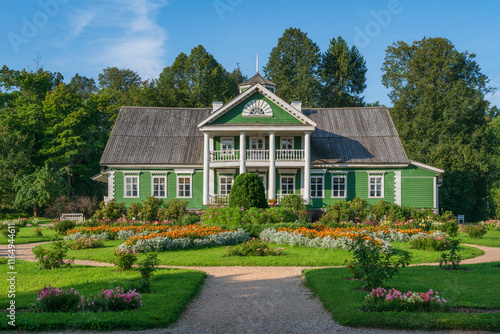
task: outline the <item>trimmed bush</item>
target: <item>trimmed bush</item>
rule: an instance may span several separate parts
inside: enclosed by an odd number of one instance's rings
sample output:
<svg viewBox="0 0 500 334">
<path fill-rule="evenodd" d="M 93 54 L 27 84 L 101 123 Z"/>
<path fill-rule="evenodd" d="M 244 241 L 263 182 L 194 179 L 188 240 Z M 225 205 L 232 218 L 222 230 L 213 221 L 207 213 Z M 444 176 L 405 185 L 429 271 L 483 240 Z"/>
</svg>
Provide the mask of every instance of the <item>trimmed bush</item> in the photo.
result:
<svg viewBox="0 0 500 334">
<path fill-rule="evenodd" d="M 236 177 L 229 196 L 229 206 L 232 207 L 248 209 L 253 207 L 256 208 L 267 208 L 268 206 L 262 181 L 255 173 L 243 173 Z"/>
<path fill-rule="evenodd" d="M 72 261 L 64 261 L 68 248 L 62 241 L 57 241 L 52 244 L 52 249 L 48 250 L 44 249 L 40 246 L 35 247 L 32 251 L 38 261 L 39 269 L 55 269 L 69 267 L 71 266 Z"/>
<path fill-rule="evenodd" d="M 115 199 L 113 199 L 106 204 L 105 205 L 104 201 L 100 203 L 100 209 L 96 211 L 93 217 L 98 220 L 103 219 L 112 220 L 110 221 L 116 220 L 120 218 L 126 214 L 127 210 L 123 203 L 117 203 Z"/>
<path fill-rule="evenodd" d="M 54 225 L 54 229 L 57 230 L 55 231 L 62 235 L 65 235 L 68 230 L 73 229 L 76 225 L 73 221 L 67 220 L 61 220 Z"/>
<path fill-rule="evenodd" d="M 169 220 L 172 221 L 176 221 L 182 218 L 186 213 L 186 208 L 189 202 L 185 201 L 181 201 L 177 199 L 173 199 L 166 202 L 165 207 L 159 210 L 158 215 L 158 219 L 161 221 L 165 221 Z"/>
<path fill-rule="evenodd" d="M 469 237 L 475 239 L 479 239 L 483 238 L 484 235 L 486 235 L 487 231 L 485 226 L 483 225 L 468 225 L 465 230 Z"/>
</svg>

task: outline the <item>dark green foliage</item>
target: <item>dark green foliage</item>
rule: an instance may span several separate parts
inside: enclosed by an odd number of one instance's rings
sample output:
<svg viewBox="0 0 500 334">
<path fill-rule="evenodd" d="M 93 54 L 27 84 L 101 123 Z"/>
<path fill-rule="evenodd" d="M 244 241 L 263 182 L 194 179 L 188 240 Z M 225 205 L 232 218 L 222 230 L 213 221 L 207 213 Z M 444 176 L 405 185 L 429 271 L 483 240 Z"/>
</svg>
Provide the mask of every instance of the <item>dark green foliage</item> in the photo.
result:
<svg viewBox="0 0 500 334">
<path fill-rule="evenodd" d="M 141 79 L 137 72 L 135 72 L 129 69 L 119 69 L 116 67 L 110 67 L 103 69 L 102 73 L 100 73 L 98 78 L 99 82 L 99 86 L 102 88 L 109 88 L 114 90 L 118 90 L 123 92 L 127 92 L 132 86 L 137 86 L 141 83 Z"/>
<path fill-rule="evenodd" d="M 130 271 L 137 260 L 137 257 L 136 252 L 130 251 L 126 249 L 125 250 L 121 250 L 117 248 L 114 252 L 113 251 L 114 255 L 113 264 L 121 271 Z"/>
<path fill-rule="evenodd" d="M 247 209 L 252 207 L 259 208 L 266 208 L 268 207 L 263 184 L 259 177 L 253 173 L 243 173 L 236 177 L 229 196 L 229 207 L 237 207 Z"/>
<path fill-rule="evenodd" d="M 159 199 L 153 196 L 149 196 L 143 203 L 142 208 L 142 219 L 145 221 L 150 221 L 148 222 L 157 221 L 158 219 L 158 211 L 162 206 L 163 208 L 164 203 L 163 199 Z"/>
<path fill-rule="evenodd" d="M 19 233 L 20 227 L 18 224 L 13 225 L 3 224 L 4 225 L 0 225 L 0 227 L 2 234 L 6 237 L 11 238 L 8 236 L 12 236 L 13 234 L 14 238 Z"/>
<path fill-rule="evenodd" d="M 456 239 L 451 239 L 450 242 L 450 248 L 448 252 L 442 252 L 441 257 L 439 265 L 441 269 L 459 270 L 459 264 L 461 261 L 460 249 L 459 244 L 460 244 L 460 240 Z"/>
<path fill-rule="evenodd" d="M 469 219 L 478 220 L 485 216 L 488 210 L 488 183 L 496 179 L 490 176 L 496 168 L 490 156 L 492 149 L 486 132 L 488 104 L 484 96 L 492 90 L 488 85 L 489 80 L 481 71 L 474 59 L 476 55 L 466 52 L 459 52 L 449 40 L 442 38 L 425 38 L 410 45 L 402 41 L 395 43 L 387 49 L 387 53 L 383 67 L 383 84 L 391 90 L 390 97 L 394 105 L 391 109 L 391 115 L 409 158 L 423 163 L 427 163 L 444 169 L 443 185 L 440 189 L 441 208 L 459 214 L 465 214 Z"/>
<path fill-rule="evenodd" d="M 127 214 L 126 215 L 128 219 L 131 219 L 142 220 L 142 216 L 141 214 L 143 210 L 143 206 L 142 203 L 134 202 L 135 203 L 131 203 L 127 210 Z"/>
<path fill-rule="evenodd" d="M 71 259 L 65 262 L 64 259 L 69 248 L 61 241 L 55 241 L 52 245 L 51 250 L 45 249 L 40 246 L 35 247 L 32 251 L 38 261 L 39 269 L 54 269 L 70 267 L 72 262 Z"/>
<path fill-rule="evenodd" d="M 68 290 L 62 289 L 54 288 L 49 285 L 49 287 L 44 286 L 44 288 L 39 291 L 37 300 L 35 302 L 32 306 L 35 312 L 77 312 L 81 303 L 81 297 L 77 291 L 72 288 Z"/>
<path fill-rule="evenodd" d="M 120 218 L 126 214 L 126 206 L 122 203 L 117 203 L 115 199 L 113 199 L 106 204 L 105 205 L 104 201 L 100 203 L 100 210 L 97 210 L 94 215 L 94 218 L 99 219 L 97 220 L 104 219 L 110 220 L 112 221 Z"/>
<path fill-rule="evenodd" d="M 366 87 L 366 77 L 367 67 L 363 57 L 355 46 L 349 48 L 346 41 L 339 36 L 337 39 L 333 38 L 330 42 L 329 48 L 322 56 L 320 68 L 320 75 L 323 86 L 321 103 L 323 107 L 352 107 L 363 106 L 363 99 L 360 95 Z"/>
<path fill-rule="evenodd" d="M 289 194 L 285 196 L 283 196 L 280 200 L 280 206 L 286 207 L 291 209 L 300 210 L 305 210 L 307 209 L 305 203 L 305 201 L 301 195 L 297 194 Z"/>
<path fill-rule="evenodd" d="M 157 270 L 156 266 L 158 265 L 159 261 L 157 258 L 157 254 L 153 253 L 148 253 L 144 259 L 138 263 L 136 270 L 141 274 L 141 279 L 140 284 L 137 291 L 143 293 L 148 293 L 152 292 L 151 289 L 151 279 L 153 275 Z"/>
<path fill-rule="evenodd" d="M 257 239 L 253 238 L 253 239 L 241 244 L 234 246 L 228 246 L 226 250 L 227 250 L 226 256 L 230 257 L 233 256 L 238 256 L 242 257 L 247 256 L 279 256 L 283 255 L 282 251 L 285 248 L 270 249 L 270 248 L 267 242 Z"/>
<path fill-rule="evenodd" d="M 436 236 L 423 236 L 418 238 L 417 238 L 410 241 L 410 248 L 415 249 L 434 251 L 442 251 L 450 249 L 450 242 L 449 238 L 442 236 L 434 237 Z"/>
<path fill-rule="evenodd" d="M 353 274 L 354 278 L 362 280 L 365 289 L 370 290 L 375 288 L 384 286 L 384 282 L 389 280 L 399 272 L 400 268 L 406 267 L 411 262 L 411 253 L 401 250 L 396 253 L 392 248 L 388 253 L 382 253 L 379 247 L 373 245 L 366 242 L 361 238 L 356 241 L 356 247 L 353 253 L 353 260 L 349 261 L 346 260 L 348 270 Z"/>
<path fill-rule="evenodd" d="M 481 239 L 487 234 L 487 230 L 484 225 L 469 225 L 466 227 L 466 231 L 470 238 L 477 239 Z"/>
<path fill-rule="evenodd" d="M 165 207 L 159 210 L 158 214 L 159 220 L 164 221 L 169 220 L 173 221 L 177 221 L 181 219 L 186 213 L 186 208 L 189 202 L 185 201 L 181 201 L 177 199 L 172 199 L 165 202 Z"/>
<path fill-rule="evenodd" d="M 55 222 L 54 229 L 61 235 L 65 235 L 68 230 L 72 229 L 76 226 L 75 222 L 68 220 L 62 220 L 56 223 Z"/>
<path fill-rule="evenodd" d="M 439 229 L 440 230 L 447 233 L 448 235 L 452 237 L 456 237 L 458 233 L 459 228 L 457 219 L 455 217 L 452 212 L 449 211 L 443 212 L 440 217 L 439 217 L 443 225 L 440 226 Z"/>
<path fill-rule="evenodd" d="M 351 209 L 350 202 L 342 201 L 335 201 L 333 205 L 328 206 L 325 214 L 321 216 L 319 222 L 332 226 L 340 223 L 341 222 L 347 222 L 351 220 L 351 216 L 354 216 L 353 210 Z"/>
</svg>

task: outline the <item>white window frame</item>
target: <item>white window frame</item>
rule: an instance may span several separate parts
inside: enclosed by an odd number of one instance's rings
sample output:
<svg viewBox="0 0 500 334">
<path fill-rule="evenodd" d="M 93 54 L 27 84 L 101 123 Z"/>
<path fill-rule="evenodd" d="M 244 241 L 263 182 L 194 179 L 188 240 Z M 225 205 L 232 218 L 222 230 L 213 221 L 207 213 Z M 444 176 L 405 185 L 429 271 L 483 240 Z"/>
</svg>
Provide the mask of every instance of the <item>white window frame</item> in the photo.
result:
<svg viewBox="0 0 500 334">
<path fill-rule="evenodd" d="M 192 175 L 177 175 L 176 180 L 177 178 L 177 182 L 176 193 L 177 198 L 193 198 L 193 188 Z M 184 196 L 186 195 L 181 196 L 180 193 L 180 185 L 179 181 L 181 178 L 184 179 L 189 179 L 190 191 L 189 196 Z M 184 192 L 187 190 L 183 189 Z"/>
<path fill-rule="evenodd" d="M 265 150 L 265 139 L 261 137 L 250 137 L 250 150 Z M 255 140 L 257 141 L 257 148 L 253 148 L 252 145 L 252 141 Z M 262 148 L 258 148 L 258 141 L 262 141 Z"/>
<path fill-rule="evenodd" d="M 157 198 L 167 198 L 168 196 L 167 189 L 167 173 L 156 173 L 152 172 L 151 175 L 151 196 L 153 196 Z M 164 184 L 165 190 L 164 188 L 165 195 L 163 196 L 155 196 L 155 178 L 158 179 L 162 179 L 164 180 Z"/>
<path fill-rule="evenodd" d="M 220 140 L 220 150 L 222 155 L 233 155 L 235 151 L 235 142 L 234 137 L 221 137 Z M 224 149 L 224 141 L 231 141 L 231 149 Z"/>
<path fill-rule="evenodd" d="M 310 198 L 325 198 L 324 193 L 325 195 L 325 184 L 324 175 L 320 174 L 311 174 L 310 179 Z M 322 180 L 321 181 L 321 187 L 322 187 L 320 196 L 317 195 L 318 191 L 316 187 L 316 196 L 313 196 L 312 193 L 313 182 L 313 178 Z M 316 186 L 317 188 L 317 184 L 316 182 Z"/>
<path fill-rule="evenodd" d="M 140 172 L 134 172 L 126 171 L 128 172 L 123 172 L 123 176 L 124 176 L 123 180 L 124 192 L 124 198 L 140 198 Z M 127 178 L 135 179 L 137 180 L 136 185 L 137 196 L 132 195 L 133 193 L 133 189 L 129 190 L 131 191 L 131 195 L 129 197 L 127 194 L 127 187 L 128 183 L 127 182 Z M 135 183 L 131 183 L 132 186 Z"/>
<path fill-rule="evenodd" d="M 281 137 L 280 140 L 280 149 L 283 150 L 293 150 L 294 148 L 294 137 Z M 283 147 L 283 141 L 286 141 L 284 140 L 292 142 L 291 143 L 291 148 L 285 147 Z M 285 144 L 288 145 L 288 143 Z"/>
<path fill-rule="evenodd" d="M 295 194 L 296 192 L 296 188 L 295 184 L 296 182 L 295 177 L 296 179 L 295 175 L 280 175 L 280 195 L 282 196 L 290 194 Z M 292 193 L 283 194 L 283 179 L 286 178 L 292 178 L 293 182 L 293 186 L 292 184 L 293 189 Z"/>
<path fill-rule="evenodd" d="M 370 172 L 372 173 L 368 173 L 368 198 L 385 198 L 385 172 Z M 371 181 L 372 179 L 376 179 L 379 178 L 381 179 L 380 187 L 381 185 L 380 194 L 382 195 L 378 196 L 376 194 L 377 190 L 376 187 L 377 183 L 376 182 L 374 183 L 375 187 L 375 194 L 373 197 L 371 194 L 372 189 L 372 185 Z"/>
<path fill-rule="evenodd" d="M 226 187 L 226 191 L 227 193 L 222 194 L 222 178 L 230 178 L 231 180 L 231 184 L 230 182 L 231 187 L 231 189 L 234 183 L 234 179 L 235 179 L 234 175 L 222 174 L 220 176 L 219 174 L 218 190 L 218 194 L 221 195 L 229 195 L 230 192 L 231 191 L 227 192 L 227 182 L 225 183 Z"/>
<path fill-rule="evenodd" d="M 331 184 L 331 198 L 347 198 L 347 185 L 348 181 L 347 176 L 347 172 L 335 172 L 337 173 L 332 173 Z M 334 179 L 336 178 L 343 179 L 344 181 L 344 195 L 341 196 L 340 194 L 341 190 L 340 189 L 336 190 L 339 192 L 339 196 L 335 196 Z"/>
</svg>

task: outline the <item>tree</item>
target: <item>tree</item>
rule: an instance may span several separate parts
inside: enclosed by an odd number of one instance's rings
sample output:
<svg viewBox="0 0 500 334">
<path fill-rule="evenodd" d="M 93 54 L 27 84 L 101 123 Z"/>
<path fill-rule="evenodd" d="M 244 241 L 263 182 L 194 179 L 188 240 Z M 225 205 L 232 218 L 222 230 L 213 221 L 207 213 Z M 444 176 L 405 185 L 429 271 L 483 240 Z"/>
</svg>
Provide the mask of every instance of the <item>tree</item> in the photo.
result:
<svg viewBox="0 0 500 334">
<path fill-rule="evenodd" d="M 233 186 L 231 189 L 229 197 L 229 207 L 242 207 L 246 209 L 252 207 L 263 208 L 267 208 L 268 206 L 266 199 L 264 187 L 260 178 L 255 173 L 244 173 L 239 175 L 235 178 Z"/>
<path fill-rule="evenodd" d="M 320 85 L 318 73 L 321 57 L 319 48 L 307 35 L 297 28 L 290 28 L 284 31 L 283 36 L 278 39 L 278 44 L 272 50 L 268 62 L 264 68 L 264 72 L 265 76 L 277 85 L 277 95 L 288 102 L 295 101 L 302 101 L 305 106 L 314 107 L 320 105 Z"/>
<path fill-rule="evenodd" d="M 69 84 L 68 83 L 68 87 L 80 95 L 83 99 L 87 99 L 90 95 L 90 94 L 98 92 L 97 91 L 97 87 L 93 78 L 88 78 L 84 76 L 81 76 L 77 73 L 71 80 Z"/>
<path fill-rule="evenodd" d="M 474 60 L 476 55 L 458 51 L 449 40 L 442 38 L 425 38 L 410 45 L 401 41 L 389 46 L 382 70 L 384 71 L 382 83 L 391 90 L 389 95 L 394 105 L 390 112 L 409 158 L 445 169 L 443 185 L 440 189 L 441 205 L 443 209 L 452 211 L 456 214 L 464 214 L 471 219 L 482 219 L 487 211 L 488 180 L 486 175 L 491 167 L 490 150 L 485 133 L 487 121 L 485 116 L 489 105 L 484 96 L 492 89 L 487 86 L 488 80 Z"/>
<path fill-rule="evenodd" d="M 37 168 L 35 172 L 29 175 L 20 178 L 16 181 L 15 186 L 17 192 L 15 200 L 15 206 L 22 209 L 31 207 L 33 208 L 34 216 L 37 217 L 41 211 L 39 210 L 63 194 L 66 188 L 64 181 L 60 174 L 49 168 L 46 164 L 43 168 Z"/>
<path fill-rule="evenodd" d="M 363 99 L 360 95 L 366 87 L 366 77 L 367 67 L 363 57 L 355 46 L 349 48 L 345 40 L 339 36 L 337 39 L 333 38 L 330 42 L 329 48 L 322 56 L 320 71 L 321 80 L 323 84 L 322 99 L 322 104 L 326 107 L 348 107 L 363 106 Z"/>
<path fill-rule="evenodd" d="M 99 85 L 101 89 L 108 88 L 114 89 L 123 92 L 127 92 L 132 86 L 136 86 L 140 85 L 141 79 L 137 72 L 135 72 L 129 69 L 119 69 L 116 67 L 109 67 L 104 69 L 102 73 L 100 73 L 98 77 Z"/>
</svg>

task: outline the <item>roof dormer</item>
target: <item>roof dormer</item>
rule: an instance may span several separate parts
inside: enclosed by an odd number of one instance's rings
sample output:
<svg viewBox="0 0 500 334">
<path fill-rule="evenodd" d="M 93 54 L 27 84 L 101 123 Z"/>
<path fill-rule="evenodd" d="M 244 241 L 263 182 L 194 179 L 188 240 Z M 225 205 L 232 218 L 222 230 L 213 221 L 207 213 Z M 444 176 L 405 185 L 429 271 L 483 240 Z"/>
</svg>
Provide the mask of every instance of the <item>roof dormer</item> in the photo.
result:
<svg viewBox="0 0 500 334">
<path fill-rule="evenodd" d="M 276 93 L 276 84 L 267 79 L 263 77 L 257 72 L 253 77 L 243 82 L 238 85 L 240 94 L 254 85 L 259 84 L 263 86 L 269 90 L 274 93 Z"/>
</svg>

